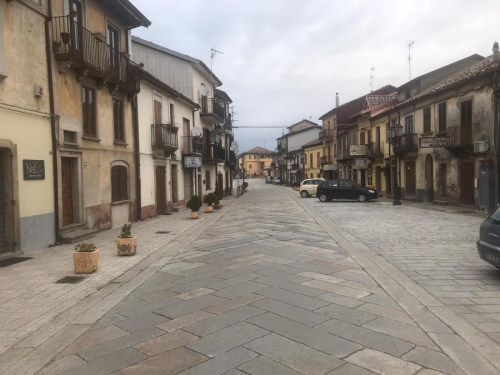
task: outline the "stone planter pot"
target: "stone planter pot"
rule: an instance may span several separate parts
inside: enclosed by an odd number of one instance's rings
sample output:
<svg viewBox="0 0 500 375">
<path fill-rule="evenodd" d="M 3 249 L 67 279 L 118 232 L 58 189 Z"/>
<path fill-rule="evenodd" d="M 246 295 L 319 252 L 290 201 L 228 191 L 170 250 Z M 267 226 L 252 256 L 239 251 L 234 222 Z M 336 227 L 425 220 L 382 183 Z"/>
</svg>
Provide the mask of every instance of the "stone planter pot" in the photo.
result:
<svg viewBox="0 0 500 375">
<path fill-rule="evenodd" d="M 191 218 L 193 219 L 197 219 L 199 217 L 199 213 L 198 211 L 196 212 L 191 211 Z"/>
<path fill-rule="evenodd" d="M 223 206 L 223 199 L 220 199 L 219 202 L 219 206 Z"/>
<path fill-rule="evenodd" d="M 214 207 L 210 205 L 211 206 L 205 206 L 205 211 L 206 213 L 210 213 L 213 212 Z"/>
<path fill-rule="evenodd" d="M 75 273 L 80 274 L 89 274 L 93 272 L 97 269 L 98 265 L 99 255 L 99 250 L 97 249 L 91 252 L 84 252 L 76 251 L 73 253 Z"/>
<path fill-rule="evenodd" d="M 133 237 L 131 238 L 118 238 L 116 239 L 117 247 L 117 254 L 120 256 L 131 256 L 135 254 L 136 253 L 137 243 L 137 237 Z"/>
</svg>

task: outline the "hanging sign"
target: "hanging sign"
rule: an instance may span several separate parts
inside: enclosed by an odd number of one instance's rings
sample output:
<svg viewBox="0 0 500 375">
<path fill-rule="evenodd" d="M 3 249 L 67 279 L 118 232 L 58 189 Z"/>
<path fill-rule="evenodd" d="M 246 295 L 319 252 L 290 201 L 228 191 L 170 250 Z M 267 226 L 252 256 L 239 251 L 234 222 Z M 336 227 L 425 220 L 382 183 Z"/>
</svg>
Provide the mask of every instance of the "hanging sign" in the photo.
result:
<svg viewBox="0 0 500 375">
<path fill-rule="evenodd" d="M 351 145 L 350 148 L 350 155 L 353 156 L 358 156 L 366 155 L 366 146 L 364 145 Z"/>
<path fill-rule="evenodd" d="M 201 168 L 203 164 L 202 161 L 202 157 L 201 155 L 199 156 L 184 156 L 183 161 L 183 167 L 188 169 L 192 169 Z"/>
<path fill-rule="evenodd" d="M 446 137 L 421 137 L 419 140 L 419 147 L 422 148 L 446 147 Z"/>
<path fill-rule="evenodd" d="M 23 160 L 23 164 L 24 180 L 45 180 L 45 175 L 44 160 Z"/>
<path fill-rule="evenodd" d="M 368 165 L 368 159 L 364 158 L 359 158 L 355 159 L 355 167 L 362 168 L 366 168 Z"/>
</svg>

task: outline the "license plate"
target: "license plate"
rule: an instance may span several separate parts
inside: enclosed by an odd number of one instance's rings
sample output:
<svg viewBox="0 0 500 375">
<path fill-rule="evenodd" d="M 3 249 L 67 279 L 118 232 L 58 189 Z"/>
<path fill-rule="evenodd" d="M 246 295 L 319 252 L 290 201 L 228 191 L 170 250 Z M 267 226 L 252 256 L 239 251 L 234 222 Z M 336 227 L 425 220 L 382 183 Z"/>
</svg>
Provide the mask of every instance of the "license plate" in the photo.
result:
<svg viewBox="0 0 500 375">
<path fill-rule="evenodd" d="M 500 256 L 489 252 L 485 252 L 485 258 L 486 258 L 496 263 L 499 263 L 500 265 Z"/>
</svg>

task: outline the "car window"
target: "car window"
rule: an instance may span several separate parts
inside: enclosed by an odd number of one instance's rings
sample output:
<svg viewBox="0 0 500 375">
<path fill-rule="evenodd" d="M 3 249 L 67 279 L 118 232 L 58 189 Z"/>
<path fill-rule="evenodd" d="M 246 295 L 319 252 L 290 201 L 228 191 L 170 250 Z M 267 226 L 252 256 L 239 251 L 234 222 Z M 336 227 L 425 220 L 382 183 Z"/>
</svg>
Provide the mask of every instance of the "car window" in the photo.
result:
<svg viewBox="0 0 500 375">
<path fill-rule="evenodd" d="M 303 185 L 310 185 L 311 184 L 311 180 L 304 180 L 303 183 Z"/>
<path fill-rule="evenodd" d="M 352 184 L 346 181 L 340 181 L 340 186 L 344 188 L 349 188 L 353 185 Z"/>
<path fill-rule="evenodd" d="M 322 180 L 317 179 L 317 181 L 316 179 L 314 185 L 319 185 L 320 182 L 321 184 Z"/>
</svg>

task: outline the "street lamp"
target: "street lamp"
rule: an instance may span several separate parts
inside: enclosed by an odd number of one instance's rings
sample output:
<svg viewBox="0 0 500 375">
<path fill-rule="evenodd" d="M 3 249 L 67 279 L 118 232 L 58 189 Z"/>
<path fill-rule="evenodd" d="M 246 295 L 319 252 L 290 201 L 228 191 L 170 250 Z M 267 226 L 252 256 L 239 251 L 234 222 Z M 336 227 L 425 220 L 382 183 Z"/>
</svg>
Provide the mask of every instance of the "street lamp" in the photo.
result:
<svg viewBox="0 0 500 375">
<path fill-rule="evenodd" d="M 400 124 L 396 124 L 388 127 L 389 133 L 389 147 L 390 167 L 390 171 L 392 168 L 391 145 L 392 143 L 395 151 L 396 141 L 397 138 L 401 132 L 402 127 Z M 398 185 L 398 176 L 400 176 L 400 172 L 398 166 L 397 154 L 395 152 L 396 175 L 394 176 L 393 195 L 394 199 L 393 201 L 393 205 L 401 205 L 401 191 Z"/>
</svg>

